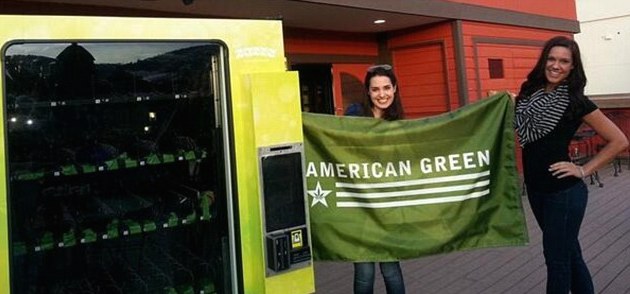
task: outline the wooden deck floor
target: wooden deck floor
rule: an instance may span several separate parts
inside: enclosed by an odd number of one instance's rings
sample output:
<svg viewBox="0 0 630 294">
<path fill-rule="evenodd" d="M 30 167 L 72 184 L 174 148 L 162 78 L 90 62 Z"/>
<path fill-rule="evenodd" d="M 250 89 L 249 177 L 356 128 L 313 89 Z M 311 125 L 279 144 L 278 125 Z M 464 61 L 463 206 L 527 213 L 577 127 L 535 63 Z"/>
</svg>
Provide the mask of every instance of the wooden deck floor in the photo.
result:
<svg viewBox="0 0 630 294">
<path fill-rule="evenodd" d="M 442 294 L 455 293 L 511 293 L 543 293 L 546 274 L 542 253 L 541 234 L 529 207 L 525 196 L 523 202 L 527 219 L 530 241 L 528 246 L 492 249 L 483 249 L 422 258 L 401 262 L 403 270 L 407 293 L 438 293 Z M 600 177 L 604 186 L 588 185 L 590 192 L 586 215 L 582 227 L 580 238 L 585 259 L 593 276 L 596 292 L 610 294 L 630 293 L 630 172 L 627 162 L 623 164 L 623 172 L 615 177 L 611 167 L 600 171 Z M 315 262 L 315 270 L 316 292 L 326 294 L 352 294 L 353 268 L 351 263 Z M 385 293 L 382 279 L 378 270 L 374 293 Z"/>
</svg>

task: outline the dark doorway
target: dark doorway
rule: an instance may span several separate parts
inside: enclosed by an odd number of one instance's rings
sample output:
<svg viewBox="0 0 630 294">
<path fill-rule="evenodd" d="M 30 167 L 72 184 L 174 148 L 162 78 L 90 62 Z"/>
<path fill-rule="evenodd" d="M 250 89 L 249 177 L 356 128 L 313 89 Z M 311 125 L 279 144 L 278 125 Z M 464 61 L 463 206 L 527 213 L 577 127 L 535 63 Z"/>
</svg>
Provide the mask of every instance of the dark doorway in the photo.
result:
<svg viewBox="0 0 630 294">
<path fill-rule="evenodd" d="M 300 83 L 300 90 L 302 110 L 306 112 L 329 114 L 334 114 L 332 82 L 331 64 L 299 64 L 292 66 L 292 70 L 298 71 Z"/>
</svg>

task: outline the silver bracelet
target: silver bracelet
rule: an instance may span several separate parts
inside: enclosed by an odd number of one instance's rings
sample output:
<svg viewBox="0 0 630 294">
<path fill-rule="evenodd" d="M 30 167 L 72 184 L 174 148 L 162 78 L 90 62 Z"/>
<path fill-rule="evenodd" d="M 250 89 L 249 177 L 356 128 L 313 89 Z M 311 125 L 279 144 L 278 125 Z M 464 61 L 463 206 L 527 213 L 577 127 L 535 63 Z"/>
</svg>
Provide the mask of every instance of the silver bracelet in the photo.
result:
<svg viewBox="0 0 630 294">
<path fill-rule="evenodd" d="M 583 169 L 583 167 L 578 165 L 579 166 L 577 166 L 581 175 L 581 178 L 584 178 L 585 177 L 585 173 Z"/>
</svg>

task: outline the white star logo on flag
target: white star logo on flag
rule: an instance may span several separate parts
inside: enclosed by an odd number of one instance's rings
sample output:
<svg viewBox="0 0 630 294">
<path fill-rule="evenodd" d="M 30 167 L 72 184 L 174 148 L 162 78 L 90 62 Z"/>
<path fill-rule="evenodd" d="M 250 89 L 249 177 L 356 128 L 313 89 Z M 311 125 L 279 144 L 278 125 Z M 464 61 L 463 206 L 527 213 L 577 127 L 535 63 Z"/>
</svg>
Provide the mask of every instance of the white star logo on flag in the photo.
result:
<svg viewBox="0 0 630 294">
<path fill-rule="evenodd" d="M 322 189 L 319 181 L 318 180 L 315 190 L 307 190 L 307 193 L 313 197 L 313 200 L 311 206 L 312 207 L 318 203 L 320 203 L 327 207 L 328 207 L 325 197 L 333 191 L 329 190 L 324 190 Z"/>
</svg>

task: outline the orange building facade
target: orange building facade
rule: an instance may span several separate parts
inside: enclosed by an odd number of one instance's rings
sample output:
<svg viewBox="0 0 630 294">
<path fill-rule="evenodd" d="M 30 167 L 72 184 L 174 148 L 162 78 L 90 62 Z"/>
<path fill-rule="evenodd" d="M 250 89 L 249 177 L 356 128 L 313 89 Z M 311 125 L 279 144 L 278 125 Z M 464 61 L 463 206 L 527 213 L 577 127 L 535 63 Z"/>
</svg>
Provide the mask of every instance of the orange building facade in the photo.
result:
<svg viewBox="0 0 630 294">
<path fill-rule="evenodd" d="M 304 65 L 328 67 L 331 73 L 330 93 L 321 95 L 332 100 L 328 107 L 309 107 L 321 100 L 317 96 L 318 90 L 302 94 L 306 111 L 342 114 L 348 105 L 363 98 L 362 80 L 366 69 L 370 64 L 383 63 L 392 64 L 399 79 L 399 87 L 404 108 L 409 118 L 429 116 L 449 111 L 487 96 L 489 90 L 506 90 L 517 91 L 525 77 L 534 64 L 544 42 L 552 36 L 561 35 L 571 36 L 579 31 L 574 0 L 548 1 L 515 1 L 459 0 L 449 1 L 450 14 L 461 16 L 422 26 L 376 34 L 345 33 L 325 31 L 312 31 L 288 28 L 285 32 L 285 45 L 288 63 L 302 73 Z M 430 16 L 443 16 L 438 13 Z M 303 90 L 311 89 L 306 85 Z M 308 83 L 308 77 L 302 81 Z"/>
</svg>

